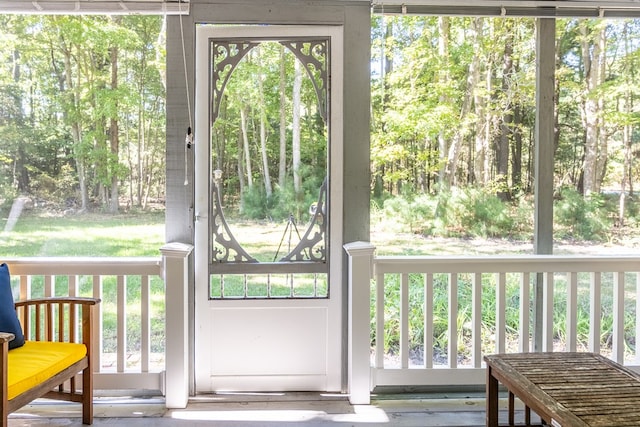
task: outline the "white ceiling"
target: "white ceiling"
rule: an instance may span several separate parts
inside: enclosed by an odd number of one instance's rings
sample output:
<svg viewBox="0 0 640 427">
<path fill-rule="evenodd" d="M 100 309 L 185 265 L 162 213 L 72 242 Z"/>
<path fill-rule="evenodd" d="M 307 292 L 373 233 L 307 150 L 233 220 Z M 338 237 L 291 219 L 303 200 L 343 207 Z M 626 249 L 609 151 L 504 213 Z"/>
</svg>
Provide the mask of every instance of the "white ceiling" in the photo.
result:
<svg viewBox="0 0 640 427">
<path fill-rule="evenodd" d="M 371 0 L 374 13 L 395 14 L 456 15 L 476 16 L 505 16 L 568 17 L 640 17 L 640 0 Z M 0 13 L 76 14 L 189 14 L 189 0 L 0 0 Z M 334 3 L 341 0 L 329 0 Z M 288 0 L 294 4 L 294 0 Z"/>
<path fill-rule="evenodd" d="M 189 14 L 189 0 L 32 0 L 0 0 L 0 13 L 25 13 L 48 14 L 167 14 Z"/>
<path fill-rule="evenodd" d="M 508 0 L 386 0 L 372 0 L 374 13 L 397 14 L 455 15 L 474 16 L 493 16 L 518 17 L 522 16 L 535 17 L 605 17 L 609 18 L 632 17 L 640 17 L 640 0 Z"/>
</svg>

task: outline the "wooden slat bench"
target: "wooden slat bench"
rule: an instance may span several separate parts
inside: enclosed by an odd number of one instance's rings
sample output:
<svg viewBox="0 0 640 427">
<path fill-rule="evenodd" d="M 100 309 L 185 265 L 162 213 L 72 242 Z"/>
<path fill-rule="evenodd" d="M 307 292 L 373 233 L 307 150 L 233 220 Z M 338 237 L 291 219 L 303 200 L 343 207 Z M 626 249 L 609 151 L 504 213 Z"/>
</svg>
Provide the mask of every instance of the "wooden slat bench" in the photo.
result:
<svg viewBox="0 0 640 427">
<path fill-rule="evenodd" d="M 514 425 L 514 396 L 521 400 L 525 407 L 525 425 L 530 425 L 530 411 L 537 413 L 544 422 L 553 426 L 571 427 L 594 426 L 640 426 L 640 375 L 600 355 L 591 353 L 558 353 L 534 353 L 489 355 L 484 357 L 487 367 L 487 426 L 492 427 L 498 426 L 498 383 L 504 384 L 509 394 L 509 425 Z"/>
<path fill-rule="evenodd" d="M 0 333 L 0 367 L 1 371 L 0 400 L 0 416 L 2 427 L 8 427 L 8 414 L 41 397 L 82 403 L 82 423 L 93 424 L 92 328 L 93 312 L 100 300 L 89 298 L 44 298 L 16 302 L 15 306 L 21 321 L 26 341 L 24 346 L 12 350 L 8 348 L 8 342 L 14 338 L 13 334 Z M 82 372 L 82 381 L 81 388 L 77 387 L 76 376 Z"/>
</svg>

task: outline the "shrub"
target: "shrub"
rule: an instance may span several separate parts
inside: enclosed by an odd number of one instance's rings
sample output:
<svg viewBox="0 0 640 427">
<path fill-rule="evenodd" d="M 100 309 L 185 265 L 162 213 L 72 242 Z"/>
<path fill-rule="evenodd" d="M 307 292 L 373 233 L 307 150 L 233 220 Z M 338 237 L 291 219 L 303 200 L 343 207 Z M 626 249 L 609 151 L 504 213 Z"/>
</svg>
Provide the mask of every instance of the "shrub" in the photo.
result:
<svg viewBox="0 0 640 427">
<path fill-rule="evenodd" d="M 589 240 L 602 240 L 606 238 L 606 232 L 611 228 L 611 221 L 605 208 L 605 202 L 603 196 L 596 194 L 592 194 L 588 197 L 584 197 L 572 188 L 564 188 L 560 191 L 560 195 L 554 206 L 554 212 L 555 222 L 558 226 L 555 233 L 557 237 L 564 238 L 572 237 L 570 238 Z"/>
<path fill-rule="evenodd" d="M 323 182 L 323 178 L 311 176 L 303 179 L 303 189 L 301 194 L 295 194 L 292 181 L 287 181 L 283 187 L 276 186 L 271 195 L 267 197 L 264 187 L 259 185 L 255 185 L 250 188 L 246 188 L 242 195 L 242 208 L 240 213 L 242 217 L 249 219 L 267 219 L 279 221 L 289 218 L 289 215 L 293 215 L 299 221 L 304 222 L 310 217 L 310 206 L 318 201 L 320 194 L 320 189 Z"/>
<path fill-rule="evenodd" d="M 480 189 L 469 188 L 455 193 L 453 199 L 457 215 L 459 219 L 461 228 L 465 230 L 465 234 L 486 237 L 492 237 L 501 236 L 508 232 L 512 229 L 514 222 L 509 210 L 509 204 L 503 202 L 496 196 Z"/>
</svg>

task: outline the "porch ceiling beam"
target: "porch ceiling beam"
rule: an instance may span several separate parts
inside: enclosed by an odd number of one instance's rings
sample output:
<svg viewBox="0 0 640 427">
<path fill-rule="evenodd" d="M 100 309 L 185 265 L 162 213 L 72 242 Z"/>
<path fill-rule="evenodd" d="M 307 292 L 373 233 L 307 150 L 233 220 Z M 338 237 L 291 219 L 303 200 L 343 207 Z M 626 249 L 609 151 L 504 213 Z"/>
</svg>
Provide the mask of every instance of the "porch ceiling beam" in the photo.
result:
<svg viewBox="0 0 640 427">
<path fill-rule="evenodd" d="M 139 0 L 135 1 L 131 0 L 35 0 L 31 1 L 25 0 L 0 0 L 0 13 L 5 14 L 82 14 L 86 15 L 95 14 L 124 15 L 129 14 L 152 15 L 164 14 L 172 15 L 189 14 L 189 1 Z"/>
<path fill-rule="evenodd" d="M 581 1 L 559 0 L 520 1 L 514 0 L 499 1 L 489 0 L 483 1 L 451 0 L 375 0 L 372 3 L 373 12 L 377 14 L 437 15 L 446 16 L 469 16 L 510 17 L 563 18 L 575 17 L 582 18 L 617 18 L 640 17 L 640 2 L 634 0 L 624 1 L 593 1 L 585 0 Z"/>
</svg>

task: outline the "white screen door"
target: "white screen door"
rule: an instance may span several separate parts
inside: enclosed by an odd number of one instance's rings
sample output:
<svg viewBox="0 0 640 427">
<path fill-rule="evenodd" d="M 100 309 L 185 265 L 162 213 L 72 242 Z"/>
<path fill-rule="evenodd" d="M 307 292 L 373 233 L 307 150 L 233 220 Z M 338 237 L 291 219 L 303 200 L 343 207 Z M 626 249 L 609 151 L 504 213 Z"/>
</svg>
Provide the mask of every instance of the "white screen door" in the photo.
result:
<svg viewBox="0 0 640 427">
<path fill-rule="evenodd" d="M 198 26 L 196 42 L 195 203 L 195 371 L 196 391 L 200 393 L 226 391 L 341 391 L 342 359 L 342 146 L 342 27 L 302 26 Z M 272 218 L 272 212 L 288 208 L 285 194 L 296 194 L 297 204 L 286 220 Z M 262 226 L 273 228 L 278 245 L 274 257 L 260 241 L 268 232 Z M 287 170 L 295 170 L 290 179 L 278 180 L 278 161 Z M 281 67 L 269 70 L 257 66 L 271 63 L 267 58 L 283 58 Z M 272 201 L 266 214 L 251 212 L 262 207 L 255 199 Z M 265 216 L 263 220 L 250 222 L 243 219 L 249 214 Z M 279 145 L 282 158 L 273 154 Z M 278 86 L 285 96 L 274 92 Z"/>
</svg>

